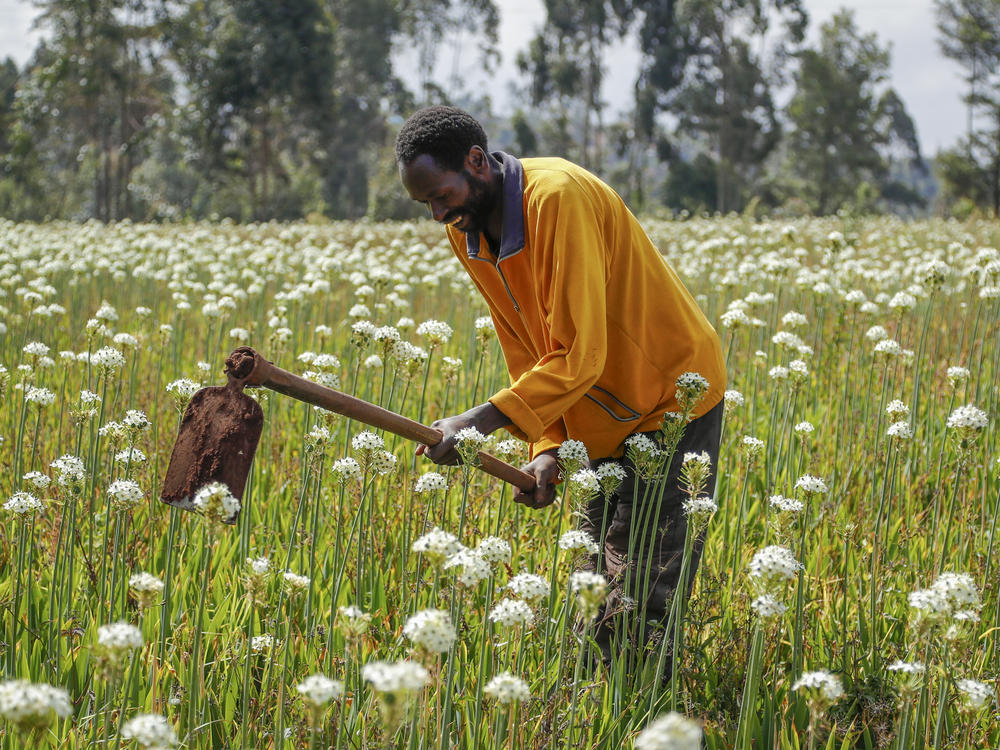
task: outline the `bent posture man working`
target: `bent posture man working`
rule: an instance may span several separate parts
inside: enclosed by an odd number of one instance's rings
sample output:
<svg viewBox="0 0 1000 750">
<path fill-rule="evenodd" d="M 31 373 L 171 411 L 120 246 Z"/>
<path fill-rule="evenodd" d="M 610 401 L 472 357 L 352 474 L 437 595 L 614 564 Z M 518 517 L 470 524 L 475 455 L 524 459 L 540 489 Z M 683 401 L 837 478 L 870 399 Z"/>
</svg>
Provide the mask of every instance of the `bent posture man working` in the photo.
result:
<svg viewBox="0 0 1000 750">
<path fill-rule="evenodd" d="M 612 188 L 582 168 L 559 158 L 518 159 L 502 152 L 489 153 L 483 128 L 470 115 L 450 107 L 431 107 L 416 112 L 401 128 L 395 148 L 402 183 L 412 198 L 427 205 L 434 220 L 445 224 L 453 249 L 488 304 L 512 383 L 470 411 L 434 422 L 445 438 L 436 446 L 417 449 L 440 465 L 458 462 L 454 434 L 469 426 L 487 435 L 501 427 L 531 443 L 531 461 L 524 467 L 538 482 L 533 493 L 519 493 L 514 499 L 536 509 L 553 502 L 558 471 L 556 450 L 567 439 L 583 441 L 592 459 L 605 460 L 623 455 L 623 443 L 632 433 L 658 431 L 666 411 L 678 412 L 675 381 L 684 372 L 696 372 L 708 380 L 709 388 L 685 429 L 664 482 L 651 494 L 629 460 L 622 461 L 629 474 L 615 495 L 594 499 L 585 511 L 584 528 L 605 547 L 603 557 L 613 594 L 595 634 L 608 660 L 614 621 L 633 598 L 646 619 L 662 622 L 679 575 L 685 528 L 677 476 L 684 452 L 707 451 L 712 458 L 712 475 L 706 491 L 713 491 L 725 385 L 724 362 L 718 337 L 693 299 Z M 631 516 L 651 513 L 659 510 L 655 522 L 635 524 Z M 634 582 L 629 591 L 621 592 L 625 579 Z M 634 539 L 641 525 L 644 538 Z"/>
</svg>

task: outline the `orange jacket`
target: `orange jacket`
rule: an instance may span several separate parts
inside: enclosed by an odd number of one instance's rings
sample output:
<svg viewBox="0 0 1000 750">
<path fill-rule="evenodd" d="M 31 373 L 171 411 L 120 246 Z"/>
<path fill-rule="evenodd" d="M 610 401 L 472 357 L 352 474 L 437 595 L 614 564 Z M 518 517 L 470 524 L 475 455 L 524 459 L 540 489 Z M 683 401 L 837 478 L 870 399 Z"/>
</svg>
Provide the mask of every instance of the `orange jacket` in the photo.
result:
<svg viewBox="0 0 1000 750">
<path fill-rule="evenodd" d="M 675 398 L 675 378 L 687 371 L 699 372 L 711 386 L 694 415 L 701 416 L 721 400 L 726 386 L 725 365 L 718 336 L 680 280 L 614 190 L 584 169 L 559 158 L 531 158 L 520 160 L 497 151 L 503 167 L 503 226 L 499 253 L 493 257 L 484 238 L 447 227 L 452 246 L 489 306 L 512 383 L 488 399 L 513 422 L 507 429 L 517 437 L 533 443 L 532 455 L 557 446 L 569 437 L 584 442 L 592 459 L 620 455 L 624 439 L 633 432 L 658 429 L 664 412 L 680 410 Z"/>
</svg>

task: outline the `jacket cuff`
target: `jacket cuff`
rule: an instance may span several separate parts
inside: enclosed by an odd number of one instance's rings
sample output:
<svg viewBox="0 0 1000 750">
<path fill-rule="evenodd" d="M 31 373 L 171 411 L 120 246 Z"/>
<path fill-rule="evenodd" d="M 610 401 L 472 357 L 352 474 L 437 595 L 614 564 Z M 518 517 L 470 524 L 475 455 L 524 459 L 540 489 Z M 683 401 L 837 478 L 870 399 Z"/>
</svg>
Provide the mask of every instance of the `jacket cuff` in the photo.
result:
<svg viewBox="0 0 1000 750">
<path fill-rule="evenodd" d="M 492 404 L 511 420 L 512 424 L 507 429 L 516 436 L 528 442 L 534 443 L 542 437 L 544 430 L 544 425 L 535 413 L 522 398 L 509 388 L 500 391 L 489 399 Z M 515 426 L 520 434 L 513 429 Z"/>
</svg>

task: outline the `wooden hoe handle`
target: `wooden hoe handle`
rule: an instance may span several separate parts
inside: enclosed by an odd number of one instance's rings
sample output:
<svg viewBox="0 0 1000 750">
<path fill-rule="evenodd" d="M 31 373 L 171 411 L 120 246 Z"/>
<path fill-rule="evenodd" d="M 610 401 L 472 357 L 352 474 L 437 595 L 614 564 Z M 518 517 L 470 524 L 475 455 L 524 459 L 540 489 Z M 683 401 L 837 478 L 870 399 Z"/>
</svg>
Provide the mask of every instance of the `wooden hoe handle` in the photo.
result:
<svg viewBox="0 0 1000 750">
<path fill-rule="evenodd" d="M 276 366 L 254 351 L 253 356 L 254 362 L 252 371 L 245 377 L 244 385 L 266 387 L 277 392 L 342 415 L 366 424 L 427 445 L 436 445 L 443 437 L 442 432 L 376 405 L 305 379 Z M 513 485 L 525 492 L 531 492 L 535 487 L 535 481 L 532 476 L 482 451 L 478 451 L 479 468 L 487 473 Z M 234 351 L 230 360 L 238 353 Z"/>
</svg>

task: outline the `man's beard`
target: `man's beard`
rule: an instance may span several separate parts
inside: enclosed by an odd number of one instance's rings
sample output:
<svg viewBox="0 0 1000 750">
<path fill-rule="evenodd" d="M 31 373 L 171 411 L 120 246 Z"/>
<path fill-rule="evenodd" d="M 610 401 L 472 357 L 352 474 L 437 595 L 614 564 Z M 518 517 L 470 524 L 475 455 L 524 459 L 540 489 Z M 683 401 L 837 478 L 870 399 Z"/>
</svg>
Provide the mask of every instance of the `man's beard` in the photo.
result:
<svg viewBox="0 0 1000 750">
<path fill-rule="evenodd" d="M 477 234 L 485 230 L 492 207 L 492 198 L 489 184 L 479 180 L 464 169 L 462 175 L 468 185 L 469 193 L 467 200 L 459 207 L 451 211 L 444 219 L 444 223 L 450 224 L 461 217 L 462 221 L 461 231 L 472 234 Z"/>
</svg>

